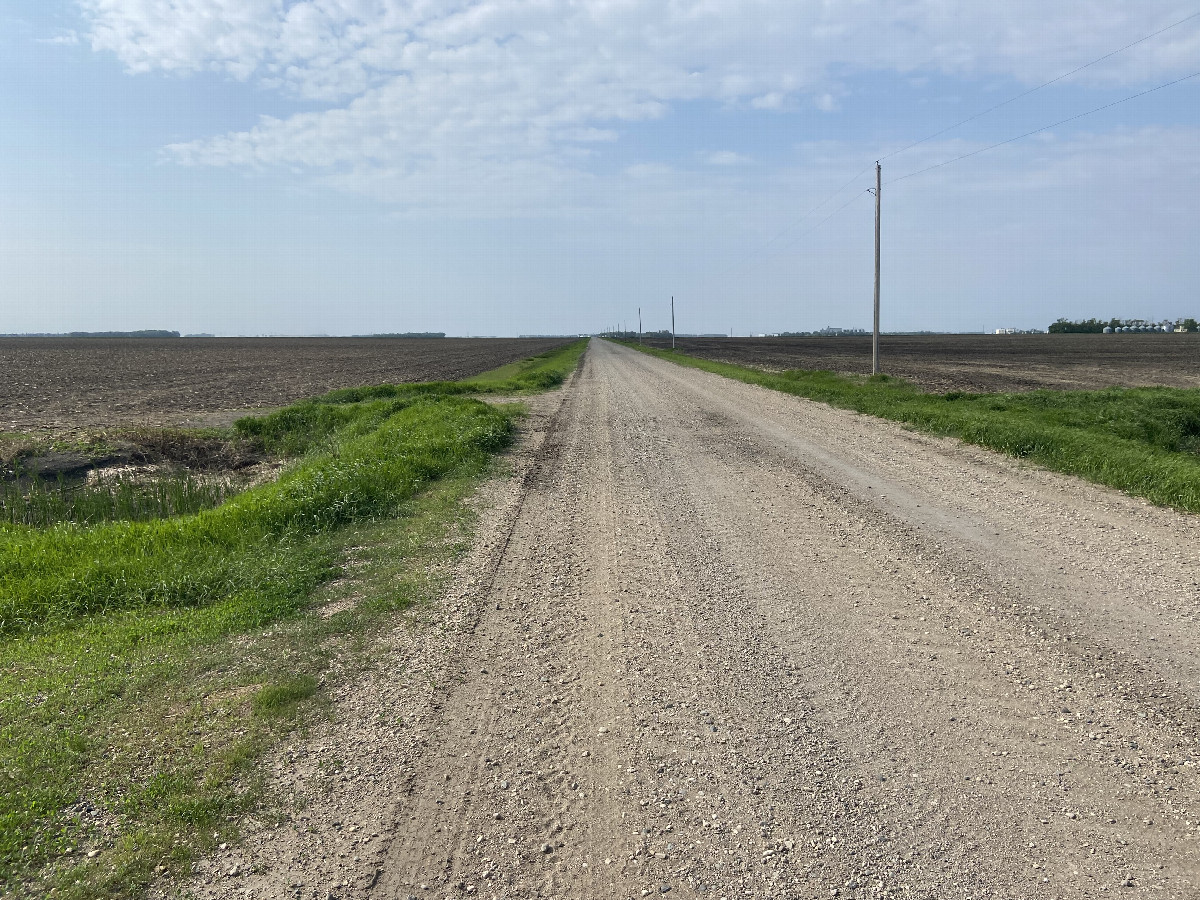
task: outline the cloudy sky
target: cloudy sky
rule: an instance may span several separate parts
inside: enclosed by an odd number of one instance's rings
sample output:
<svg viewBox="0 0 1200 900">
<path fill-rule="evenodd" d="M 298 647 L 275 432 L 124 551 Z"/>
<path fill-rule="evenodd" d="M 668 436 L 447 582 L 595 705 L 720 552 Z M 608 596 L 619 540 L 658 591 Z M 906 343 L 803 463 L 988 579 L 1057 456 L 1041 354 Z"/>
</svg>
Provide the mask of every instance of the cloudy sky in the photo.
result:
<svg viewBox="0 0 1200 900">
<path fill-rule="evenodd" d="M 669 296 L 677 297 L 680 331 L 744 333 L 870 326 L 874 160 L 884 163 L 883 325 L 885 330 L 1044 327 L 1059 316 L 1175 317 L 1200 312 L 1200 77 L 1152 90 L 1200 71 L 1200 18 L 1193 7 L 1155 0 L 537 0 L 6 0 L 0 7 L 0 332 L 161 328 L 227 334 L 446 331 L 453 334 L 563 333 L 635 324 L 639 306 L 647 329 L 667 327 Z M 960 122 L 1162 29 L 1167 30 L 965 124 Z M 977 151 L 1145 91 L 1141 96 L 989 150 Z"/>
</svg>

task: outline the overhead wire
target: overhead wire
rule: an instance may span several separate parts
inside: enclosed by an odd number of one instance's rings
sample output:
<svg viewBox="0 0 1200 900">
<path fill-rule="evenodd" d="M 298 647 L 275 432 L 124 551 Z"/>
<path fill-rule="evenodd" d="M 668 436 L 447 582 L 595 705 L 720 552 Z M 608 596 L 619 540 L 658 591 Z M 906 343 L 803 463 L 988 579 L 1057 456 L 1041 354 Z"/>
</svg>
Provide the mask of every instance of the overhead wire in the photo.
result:
<svg viewBox="0 0 1200 900">
<path fill-rule="evenodd" d="M 768 252 L 771 245 L 798 226 L 840 194 L 870 169 L 870 164 L 862 169 L 824 199 L 770 238 L 761 247 L 746 254 L 739 260 L 735 267 L 725 273 L 727 275 L 736 275 L 743 271 L 745 264 L 756 257 L 766 253 L 768 258 L 776 254 Z M 817 227 L 827 221 L 838 212 L 845 208 L 848 203 L 840 207 L 820 222 Z M 810 229 L 793 239 L 793 243 L 810 233 L 814 229 Z"/>
<path fill-rule="evenodd" d="M 1141 97 L 1200 76 L 1200 70 L 1182 77 L 1136 93 L 1092 109 L 1002 141 L 986 146 L 890 180 L 884 183 L 889 185 L 951 164 L 1040 133 L 1064 124 L 1075 121 Z"/>
<path fill-rule="evenodd" d="M 849 206 L 866 194 L 871 193 L 873 189 L 866 189 L 854 195 L 848 200 L 810 228 L 796 237 L 794 242 L 800 240 L 819 229 L 823 225 Z M 782 248 L 768 255 L 768 258 L 782 252 L 787 248 Z"/>
<path fill-rule="evenodd" d="M 1080 72 L 1192 20 L 1200 17 L 1200 10 L 1174 23 L 1108 53 L 1003 101 L 978 113 L 949 126 L 880 158 L 881 162 L 929 141 L 961 126 L 976 120 L 1012 103 Z"/>
<path fill-rule="evenodd" d="M 1200 17 L 1200 10 L 1168 25 L 1003 101 L 908 145 L 878 158 L 879 163 L 916 147 L 1074 75 L 1143 43 Z M 1070 122 L 1195 77 L 1200 73 L 1189 75 L 1121 99 L 1035 130 L 991 145 L 886 182 L 891 184 L 1022 139 Z M 764 244 L 762 249 L 748 254 L 738 265 L 766 251 L 769 246 L 824 206 L 870 169 L 869 163 L 847 182 Z M 814 227 L 796 237 L 791 244 L 812 233 Z M 817 227 L 832 218 L 832 214 L 821 221 Z M 848 203 L 836 210 L 834 214 L 847 207 Z"/>
<path fill-rule="evenodd" d="M 892 158 L 1057 83 L 1143 43 L 1200 17 L 1198 11 L 1127 44 L 1009 98 L 982 111 L 878 158 L 879 162 Z M 1195 72 L 1045 126 L 958 156 L 887 181 L 888 185 L 905 180 L 1066 124 L 1200 76 L 1200 72 Z M 868 164 L 842 185 L 790 224 L 774 235 L 759 249 L 746 254 L 728 274 L 736 275 L 744 270 L 745 263 L 763 254 L 769 259 L 783 251 L 786 247 L 769 252 L 771 246 L 825 206 L 868 171 L 872 164 Z M 869 189 L 856 194 L 832 212 L 788 242 L 787 247 L 792 246 L 818 229 L 865 194 L 870 193 Z"/>
</svg>

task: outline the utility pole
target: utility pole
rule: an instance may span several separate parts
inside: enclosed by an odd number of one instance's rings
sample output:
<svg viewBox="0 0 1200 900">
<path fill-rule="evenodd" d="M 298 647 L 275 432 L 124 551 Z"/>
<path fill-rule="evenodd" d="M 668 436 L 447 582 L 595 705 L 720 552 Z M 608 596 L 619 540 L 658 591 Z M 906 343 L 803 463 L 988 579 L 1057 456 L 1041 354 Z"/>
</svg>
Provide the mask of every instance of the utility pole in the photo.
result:
<svg viewBox="0 0 1200 900">
<path fill-rule="evenodd" d="M 638 333 L 638 337 L 639 345 L 642 341 L 642 320 L 641 309 L 639 306 L 638 311 L 638 320 L 639 324 Z"/>
<path fill-rule="evenodd" d="M 880 224 L 881 214 L 881 166 L 878 160 L 876 165 L 875 210 L 875 263 L 874 286 L 874 316 L 872 350 L 872 375 L 880 374 L 879 355 L 880 305 L 880 250 L 881 228 Z"/>
<path fill-rule="evenodd" d="M 671 321 L 672 341 L 671 346 L 673 351 L 675 348 L 675 323 L 674 300 L 673 295 L 671 298 Z"/>
</svg>

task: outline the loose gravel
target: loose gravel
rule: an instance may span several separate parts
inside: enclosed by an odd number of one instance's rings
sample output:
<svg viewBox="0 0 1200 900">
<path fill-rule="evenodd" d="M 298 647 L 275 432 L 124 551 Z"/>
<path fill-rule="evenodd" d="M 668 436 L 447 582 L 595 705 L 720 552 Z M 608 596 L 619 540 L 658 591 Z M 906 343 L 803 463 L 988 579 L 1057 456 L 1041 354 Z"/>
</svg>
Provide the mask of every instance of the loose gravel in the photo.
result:
<svg viewBox="0 0 1200 900">
<path fill-rule="evenodd" d="M 1196 694 L 1200 665 L 1200 521 L 980 450 L 594 342 L 577 377 L 534 410 L 511 475 L 490 485 L 478 544 L 437 606 L 397 625 L 376 675 L 345 687 L 335 699 L 336 723 L 280 751 L 272 775 L 289 817 L 281 826 L 250 826 L 246 842 L 198 865 L 186 892 L 201 898 L 638 898 L 650 896 L 788 898 L 1189 898 L 1200 895 L 1200 756 Z"/>
</svg>

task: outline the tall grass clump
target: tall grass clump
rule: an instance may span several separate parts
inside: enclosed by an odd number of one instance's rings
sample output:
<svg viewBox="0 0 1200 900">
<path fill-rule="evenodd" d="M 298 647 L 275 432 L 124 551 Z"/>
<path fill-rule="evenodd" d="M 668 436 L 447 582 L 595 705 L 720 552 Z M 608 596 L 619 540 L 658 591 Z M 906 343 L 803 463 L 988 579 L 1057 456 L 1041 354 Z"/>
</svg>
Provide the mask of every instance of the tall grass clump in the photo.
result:
<svg viewBox="0 0 1200 900">
<path fill-rule="evenodd" d="M 186 472 L 144 480 L 116 477 L 93 484 L 72 484 L 60 479 L 52 482 L 33 478 L 26 487 L 19 481 L 0 481 L 0 519 L 11 525 L 42 527 L 64 522 L 88 525 L 117 520 L 142 521 L 196 513 L 219 505 L 237 490 L 236 486 L 221 480 L 199 478 Z"/>
<path fill-rule="evenodd" d="M 1003 394 L 950 392 L 945 394 L 925 393 L 911 383 L 884 375 L 867 378 L 844 377 L 831 372 L 799 370 L 775 373 L 687 356 L 676 352 L 639 347 L 644 352 L 734 379 L 901 423 L 918 430 L 959 439 L 1143 497 L 1154 503 L 1200 513 L 1200 390 L 1162 387 L 1113 388 L 1097 391 L 1038 391 Z"/>
</svg>

